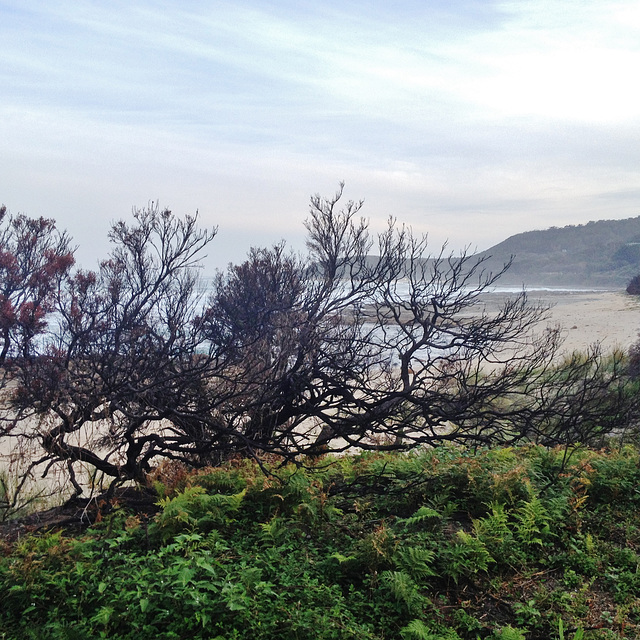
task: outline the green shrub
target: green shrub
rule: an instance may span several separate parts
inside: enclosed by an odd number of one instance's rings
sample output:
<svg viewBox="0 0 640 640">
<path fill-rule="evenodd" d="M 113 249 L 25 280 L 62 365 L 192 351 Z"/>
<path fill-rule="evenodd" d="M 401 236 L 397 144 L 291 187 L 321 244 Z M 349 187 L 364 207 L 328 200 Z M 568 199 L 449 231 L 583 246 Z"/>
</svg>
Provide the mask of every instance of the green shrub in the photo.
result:
<svg viewBox="0 0 640 640">
<path fill-rule="evenodd" d="M 575 640 L 581 627 L 604 625 L 603 629 L 584 632 L 584 638 L 640 638 L 640 545 L 634 532 L 640 530 L 640 515 L 631 488 L 637 475 L 637 453 L 627 449 L 620 452 L 575 451 L 568 464 L 561 450 L 542 451 L 538 446 L 472 453 L 450 447 L 443 450 L 391 455 L 377 453 L 315 463 L 311 470 L 281 465 L 271 477 L 245 461 L 191 474 L 179 469 L 165 470 L 157 516 L 148 522 L 120 507 L 76 539 L 59 532 L 27 537 L 4 547 L 0 557 L 0 639 L 100 637 L 122 639 L 170 638 L 280 640 L 361 638 L 371 640 L 443 639 L 454 640 L 535 640 L 558 637 Z"/>
</svg>

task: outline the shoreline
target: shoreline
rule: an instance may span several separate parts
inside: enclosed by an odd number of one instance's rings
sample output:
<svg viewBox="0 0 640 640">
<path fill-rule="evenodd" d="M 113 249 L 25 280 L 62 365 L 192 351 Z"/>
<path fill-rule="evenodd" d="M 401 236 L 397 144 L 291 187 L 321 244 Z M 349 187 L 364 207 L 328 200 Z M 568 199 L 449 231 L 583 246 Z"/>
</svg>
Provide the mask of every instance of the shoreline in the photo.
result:
<svg viewBox="0 0 640 640">
<path fill-rule="evenodd" d="M 547 319 L 539 323 L 539 330 L 549 327 L 560 326 L 565 340 L 562 346 L 563 352 L 584 351 L 590 346 L 599 343 L 604 353 L 617 349 L 621 349 L 626 352 L 632 344 L 638 341 L 640 329 L 640 296 L 629 295 L 623 290 L 555 290 L 530 288 L 526 292 L 530 302 L 551 306 Z M 490 292 L 481 297 L 488 311 L 494 310 L 515 293 L 499 292 Z"/>
</svg>

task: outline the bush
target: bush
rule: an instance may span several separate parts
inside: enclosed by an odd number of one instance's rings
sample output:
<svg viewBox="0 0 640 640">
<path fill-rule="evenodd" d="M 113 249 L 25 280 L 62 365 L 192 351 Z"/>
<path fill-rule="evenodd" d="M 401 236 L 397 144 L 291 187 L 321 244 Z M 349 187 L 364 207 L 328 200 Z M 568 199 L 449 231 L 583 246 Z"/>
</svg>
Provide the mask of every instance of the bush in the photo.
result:
<svg viewBox="0 0 640 640">
<path fill-rule="evenodd" d="M 633 295 L 640 295 L 640 274 L 633 277 L 628 284 L 626 290 L 628 294 Z"/>
<path fill-rule="evenodd" d="M 8 639 L 101 637 L 142 640 L 160 638 L 291 640 L 297 639 L 436 640 L 518 639 L 537 640 L 578 635 L 563 629 L 590 628 L 584 638 L 636 639 L 640 631 L 640 610 L 637 543 L 624 537 L 640 526 L 640 517 L 633 487 L 637 485 L 637 451 L 608 452 L 577 452 L 552 487 L 543 468 L 559 468 L 565 453 L 559 449 L 541 454 L 539 446 L 473 453 L 451 449 L 407 454 L 379 454 L 326 460 L 313 473 L 288 465 L 275 468 L 279 477 L 264 477 L 257 465 L 245 461 L 186 475 L 183 487 L 159 501 L 159 514 L 150 522 L 119 509 L 76 539 L 57 533 L 29 537 L 3 549 L 0 559 L 0 636 Z M 452 471 L 461 470 L 467 482 L 453 482 L 443 497 L 442 488 L 457 477 Z M 493 465 L 497 487 L 483 481 Z M 558 508 L 560 498 L 571 510 Z"/>
</svg>

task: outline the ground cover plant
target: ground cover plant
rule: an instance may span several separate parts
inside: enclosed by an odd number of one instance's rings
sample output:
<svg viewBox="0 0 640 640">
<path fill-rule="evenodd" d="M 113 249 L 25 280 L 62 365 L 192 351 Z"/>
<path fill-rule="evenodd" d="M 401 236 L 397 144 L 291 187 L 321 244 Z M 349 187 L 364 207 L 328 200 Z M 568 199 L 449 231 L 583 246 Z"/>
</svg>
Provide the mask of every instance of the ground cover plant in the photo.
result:
<svg viewBox="0 0 640 640">
<path fill-rule="evenodd" d="M 637 448 L 629 446 L 614 451 L 530 446 L 472 451 L 453 446 L 403 453 L 370 453 L 339 458 L 321 457 L 309 470 L 277 459 L 263 460 L 271 472 L 240 456 L 219 467 L 190 471 L 180 465 L 164 463 L 147 478 L 156 493 L 157 513 L 151 516 L 119 506 L 81 534 L 50 531 L 3 544 L 0 562 L 0 638 L 119 638 L 288 639 L 341 638 L 456 640 L 616 639 L 640 637 L 640 460 Z"/>
</svg>

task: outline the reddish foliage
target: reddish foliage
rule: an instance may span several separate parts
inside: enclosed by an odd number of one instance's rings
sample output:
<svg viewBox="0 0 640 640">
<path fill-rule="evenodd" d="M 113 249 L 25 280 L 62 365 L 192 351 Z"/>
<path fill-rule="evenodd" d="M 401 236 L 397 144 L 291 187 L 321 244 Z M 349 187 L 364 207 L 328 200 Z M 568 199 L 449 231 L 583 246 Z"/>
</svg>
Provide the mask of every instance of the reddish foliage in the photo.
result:
<svg viewBox="0 0 640 640">
<path fill-rule="evenodd" d="M 67 233 L 57 231 L 54 220 L 42 218 L 32 218 L 22 215 L 14 217 L 7 213 L 6 207 L 2 206 L 0 210 L 0 365 L 4 364 L 8 358 L 30 354 L 32 340 L 46 328 L 46 317 L 53 309 L 53 299 L 61 279 L 67 275 L 75 262 Z"/>
</svg>

